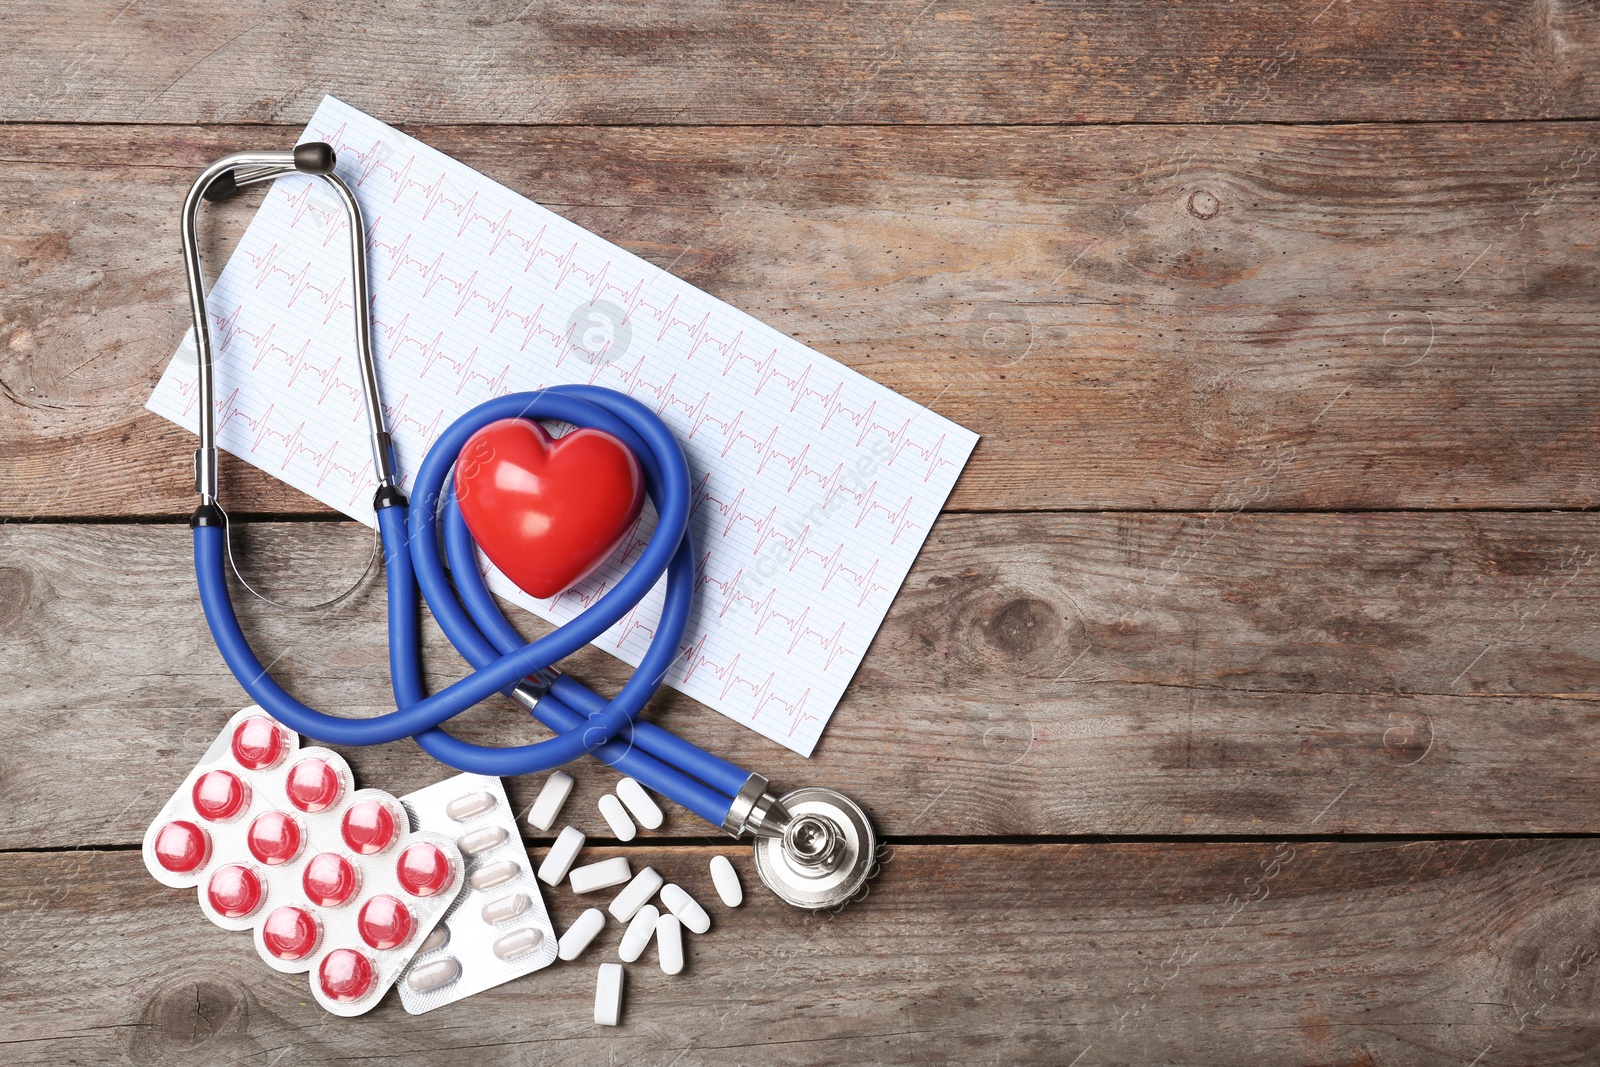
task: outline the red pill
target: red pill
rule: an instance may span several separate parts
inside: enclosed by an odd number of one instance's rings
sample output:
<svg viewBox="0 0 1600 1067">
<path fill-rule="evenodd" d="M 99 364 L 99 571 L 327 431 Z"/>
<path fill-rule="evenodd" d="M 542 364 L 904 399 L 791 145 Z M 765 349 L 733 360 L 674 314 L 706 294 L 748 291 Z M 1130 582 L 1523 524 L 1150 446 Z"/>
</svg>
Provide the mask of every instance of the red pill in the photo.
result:
<svg viewBox="0 0 1600 1067">
<path fill-rule="evenodd" d="M 382 801 L 368 800 L 353 805 L 345 814 L 342 826 L 343 838 L 350 849 L 360 855 L 372 855 L 382 851 L 394 843 L 398 835 L 397 819 L 391 807 Z"/>
<path fill-rule="evenodd" d="M 335 853 L 320 853 L 308 862 L 304 871 L 302 881 L 307 898 L 313 903 L 325 907 L 339 907 L 351 901 L 359 886 L 358 875 L 353 865 L 342 856 Z"/>
<path fill-rule="evenodd" d="M 268 952 L 276 958 L 287 961 L 302 960 L 315 949 L 320 937 L 320 927 L 314 916 L 305 908 L 286 906 L 277 909 L 266 918 L 262 928 L 262 941 Z"/>
<path fill-rule="evenodd" d="M 342 784 L 337 771 L 324 760 L 316 758 L 307 758 L 297 763 L 290 769 L 286 782 L 286 790 L 290 800 L 298 809 L 310 813 L 322 812 L 332 806 L 338 799 L 342 790 Z"/>
<path fill-rule="evenodd" d="M 361 908 L 358 919 L 358 930 L 363 940 L 374 949 L 383 950 L 395 948 L 409 939 L 413 929 L 413 922 L 411 914 L 405 905 L 395 898 L 385 895 L 371 897 Z"/>
<path fill-rule="evenodd" d="M 300 852 L 303 841 L 301 827 L 292 816 L 280 811 L 269 811 L 260 815 L 252 822 L 247 835 L 247 842 L 250 852 L 260 861 L 271 866 L 281 865 L 294 859 Z"/>
<path fill-rule="evenodd" d="M 218 868 L 211 876 L 207 889 L 208 899 L 214 911 L 227 918 L 239 918 L 253 913 L 261 905 L 264 894 L 261 882 L 255 872 L 241 865 L 231 864 Z"/>
<path fill-rule="evenodd" d="M 330 952 L 323 960 L 319 969 L 321 988 L 330 999 L 340 1002 L 352 1002 L 360 1000 L 370 993 L 375 983 L 375 973 L 371 961 L 363 954 L 354 950 L 342 948 Z"/>
<path fill-rule="evenodd" d="M 232 755 L 239 764 L 247 769 L 256 770 L 270 768 L 282 760 L 287 750 L 287 742 L 282 729 L 276 722 L 263 716 L 252 716 L 239 723 L 234 732 L 231 744 Z"/>
<path fill-rule="evenodd" d="M 249 788 L 237 775 L 225 770 L 214 770 L 206 773 L 196 780 L 192 790 L 192 801 L 197 812 L 206 820 L 221 821 L 234 818 L 247 806 L 249 799 Z"/>
<path fill-rule="evenodd" d="M 435 895 L 444 889 L 451 881 L 453 872 L 450 858 L 436 846 L 428 843 L 418 843 L 407 848 L 400 856 L 397 865 L 397 876 L 403 888 L 412 895 L 423 897 Z"/>
<path fill-rule="evenodd" d="M 179 820 L 168 824 L 159 831 L 154 842 L 154 850 L 157 861 L 164 869 L 177 874 L 186 874 L 194 872 L 204 865 L 210 856 L 211 845 L 208 833 L 193 822 Z"/>
</svg>

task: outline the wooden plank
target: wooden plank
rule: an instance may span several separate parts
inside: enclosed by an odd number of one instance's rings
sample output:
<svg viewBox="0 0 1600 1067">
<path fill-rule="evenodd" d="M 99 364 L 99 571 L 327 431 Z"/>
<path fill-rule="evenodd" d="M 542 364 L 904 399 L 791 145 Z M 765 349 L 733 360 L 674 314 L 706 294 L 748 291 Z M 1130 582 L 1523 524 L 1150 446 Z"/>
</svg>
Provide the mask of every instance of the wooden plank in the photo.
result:
<svg viewBox="0 0 1600 1067">
<path fill-rule="evenodd" d="M 1600 496 L 1593 411 L 1600 405 L 1593 235 L 1600 213 L 1593 123 L 1435 127 L 707 130 L 417 130 L 427 140 L 985 436 L 951 503 L 959 509 L 1176 509 L 1590 507 Z M 282 129 L 38 127 L 0 129 L 0 197 L 10 230 L 0 247 L 0 448 L 8 458 L 0 515 L 186 515 L 192 506 L 191 439 L 142 409 L 186 322 L 173 214 L 195 169 L 226 149 L 287 139 Z M 227 496 L 236 510 L 303 513 L 319 506 L 236 463 L 224 463 Z M 250 212 L 215 212 L 214 265 Z"/>
<path fill-rule="evenodd" d="M 1511 2 L 1367 5 L 1290 0 L 1243 5 L 1216 0 L 1175 5 L 1152 2 L 1009 4 L 995 0 L 899 0 L 875 4 L 723 5 L 699 0 L 664 10 L 637 3 L 450 6 L 365 0 L 314 9 L 263 0 L 224 6 L 172 1 L 131 6 L 80 1 L 0 10 L 0 28 L 14 45 L 0 78 L 0 119 L 8 121 L 297 121 L 307 116 L 325 91 L 393 120 L 476 123 L 1064 123 L 1494 119 L 1593 116 L 1600 97 L 1592 74 L 1597 56 L 1593 13 L 1571 6 Z"/>
<path fill-rule="evenodd" d="M 660 697 L 650 715 L 713 751 L 766 774 L 781 788 L 830 783 L 861 799 L 889 835 L 1441 833 L 1587 832 L 1600 801 L 1600 631 L 1599 532 L 1591 515 L 964 515 L 941 520 L 812 760 L 803 760 L 675 693 Z M 0 721 L 0 848 L 132 843 L 230 713 L 248 702 L 215 653 L 193 593 L 188 529 L 176 526 L 0 526 L 0 686 L 8 706 Z M 381 583 L 326 617 L 287 616 L 240 599 L 248 630 L 296 695 L 338 715 L 376 714 L 388 698 Z M 359 572 L 371 541 L 361 527 L 314 523 L 252 529 L 240 544 L 246 565 L 274 596 L 318 600 Z M 438 779 L 440 767 L 408 743 L 347 751 L 363 782 L 403 793 Z M 472 712 L 455 729 L 485 743 L 525 743 L 544 734 L 509 703 Z M 581 830 L 607 837 L 593 803 L 615 778 L 587 764 L 568 816 Z M 624 668 L 593 648 L 572 661 L 571 672 L 607 693 L 619 686 Z M 435 685 L 458 676 L 461 660 L 427 624 Z M 701 835 L 706 825 L 674 808 L 664 834 Z M 518 807 L 531 803 L 538 777 L 508 782 Z M 62 790 L 64 768 L 96 786 L 93 791 Z"/>
<path fill-rule="evenodd" d="M 592 1025 L 595 966 L 613 956 L 620 929 L 614 922 L 585 956 L 421 1017 L 405 1016 L 393 995 L 359 1022 L 329 1017 L 308 997 L 305 975 L 282 975 L 261 965 L 247 936 L 211 928 L 188 893 L 157 886 L 133 852 L 0 855 L 0 929 L 6 933 L 7 966 L 0 970 L 0 1035 L 9 1064 L 112 1063 L 468 1064 L 498 1061 L 759 1064 L 1225 1064 L 1536 1064 L 1585 1062 L 1599 1037 L 1594 1010 L 1596 841 L 1508 839 L 1473 842 L 894 846 L 868 899 L 835 915 L 798 913 L 764 892 L 740 853 L 748 903 L 736 913 L 712 904 L 713 930 L 689 939 L 689 969 L 677 978 L 661 975 L 652 953 L 627 969 L 623 1025 L 615 1030 Z M 710 897 L 704 865 L 711 848 L 631 848 L 627 854 Z M 560 891 L 547 894 L 560 930 L 589 902 Z"/>
</svg>

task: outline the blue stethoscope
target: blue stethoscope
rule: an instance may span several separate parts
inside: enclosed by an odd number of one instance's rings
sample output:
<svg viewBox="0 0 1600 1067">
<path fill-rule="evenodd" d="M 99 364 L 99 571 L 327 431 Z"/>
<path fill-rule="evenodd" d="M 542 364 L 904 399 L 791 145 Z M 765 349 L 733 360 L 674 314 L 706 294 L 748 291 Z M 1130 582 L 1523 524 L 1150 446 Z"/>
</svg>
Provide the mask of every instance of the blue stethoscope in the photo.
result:
<svg viewBox="0 0 1600 1067">
<path fill-rule="evenodd" d="M 191 519 L 200 598 L 215 642 L 236 679 L 258 704 L 288 727 L 325 743 L 365 747 L 410 737 L 439 761 L 464 771 L 504 777 L 548 771 L 589 753 L 735 836 L 753 834 L 758 875 L 779 897 L 810 909 L 841 905 L 859 893 L 875 863 L 875 834 L 861 808 L 836 790 L 810 786 L 776 798 L 765 780 L 639 717 L 678 651 L 694 595 L 694 559 L 688 523 L 691 494 L 686 459 L 674 435 L 656 414 L 624 394 L 596 386 L 563 386 L 493 398 L 459 417 L 433 444 L 413 479 L 414 508 L 399 487 L 379 393 L 370 333 L 364 222 L 351 188 L 334 171 L 336 156 L 327 143 L 305 143 L 290 151 L 238 152 L 212 163 L 195 181 L 183 205 L 182 240 L 197 352 L 200 448 L 194 454 L 199 505 Z M 363 395 L 377 486 L 374 502 L 387 576 L 390 666 L 397 710 L 369 719 L 347 719 L 320 713 L 295 699 L 276 683 L 249 646 L 234 612 L 226 576 L 227 516 L 219 504 L 213 359 L 197 238 L 198 203 L 228 199 L 242 187 L 296 173 L 322 179 L 342 200 L 350 225 L 350 262 Z M 474 545 L 449 480 L 457 455 L 475 430 L 505 417 L 554 420 L 602 430 L 622 440 L 638 456 L 659 522 L 642 554 L 620 581 L 575 619 L 534 642 L 524 643 L 494 602 L 476 565 Z M 602 634 L 640 602 L 665 573 L 665 603 L 652 642 L 634 674 L 611 701 L 552 667 Z M 497 693 L 513 696 L 556 736 L 526 746 L 496 747 L 467 743 L 445 732 L 441 724 Z M 419 588 L 439 626 L 475 672 L 429 696 L 422 685 L 417 594 Z M 443 522 L 443 559 L 435 522 Z"/>
</svg>

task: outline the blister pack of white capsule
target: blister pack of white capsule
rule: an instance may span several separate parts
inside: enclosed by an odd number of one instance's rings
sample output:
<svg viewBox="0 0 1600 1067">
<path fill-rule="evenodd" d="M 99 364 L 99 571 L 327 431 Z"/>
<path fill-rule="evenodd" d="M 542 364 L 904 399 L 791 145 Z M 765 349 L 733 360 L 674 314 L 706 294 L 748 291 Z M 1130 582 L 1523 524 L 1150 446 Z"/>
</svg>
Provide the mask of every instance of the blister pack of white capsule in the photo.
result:
<svg viewBox="0 0 1600 1067">
<path fill-rule="evenodd" d="M 465 866 L 465 885 L 433 933 L 419 948 L 398 987 L 406 1012 L 420 1015 L 550 965 L 557 956 L 557 938 L 500 778 L 465 773 L 401 797 L 414 827 L 450 837 L 457 845 Z"/>
<path fill-rule="evenodd" d="M 431 934 L 464 883 L 465 865 L 452 836 L 412 831 L 400 799 L 377 789 L 357 789 L 347 761 L 329 749 L 299 746 L 299 737 L 255 706 L 235 714 L 144 834 L 143 859 L 152 876 L 166 886 L 197 889 L 201 910 L 214 924 L 227 930 L 252 930 L 257 950 L 267 965 L 288 973 L 308 972 L 312 995 L 329 1013 L 354 1017 L 372 1009 L 400 976 L 417 947 Z"/>
</svg>

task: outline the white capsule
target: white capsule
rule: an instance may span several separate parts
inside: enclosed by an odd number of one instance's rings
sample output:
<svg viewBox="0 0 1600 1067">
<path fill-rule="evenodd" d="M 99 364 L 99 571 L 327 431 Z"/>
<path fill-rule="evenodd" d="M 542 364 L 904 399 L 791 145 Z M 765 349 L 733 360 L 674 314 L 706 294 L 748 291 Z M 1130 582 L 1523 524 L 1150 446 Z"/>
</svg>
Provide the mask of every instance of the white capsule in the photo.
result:
<svg viewBox="0 0 1600 1067">
<path fill-rule="evenodd" d="M 474 889 L 487 890 L 511 881 L 519 872 L 519 868 L 515 861 L 507 860 L 486 865 L 473 872 L 468 881 Z"/>
<path fill-rule="evenodd" d="M 429 934 L 416 951 L 419 956 L 443 947 L 449 941 L 449 929 L 442 921 Z"/>
<path fill-rule="evenodd" d="M 735 868 L 726 856 L 716 855 L 710 859 L 710 873 L 716 890 L 723 903 L 730 908 L 738 907 L 743 901 L 742 886 Z"/>
<path fill-rule="evenodd" d="M 605 924 L 604 914 L 597 908 L 590 908 L 581 914 L 561 937 L 558 943 L 558 954 L 560 959 L 567 961 L 577 958 L 599 933 Z"/>
<path fill-rule="evenodd" d="M 572 891 L 577 894 L 584 894 L 626 883 L 632 876 L 631 868 L 626 858 L 620 856 L 572 869 L 569 878 Z"/>
<path fill-rule="evenodd" d="M 604 963 L 600 965 L 597 981 L 594 1018 L 597 1025 L 615 1026 L 619 1023 L 623 983 L 623 966 L 615 963 Z"/>
<path fill-rule="evenodd" d="M 655 894 L 663 885 L 663 879 L 652 867 L 646 867 L 637 873 L 624 889 L 614 899 L 608 908 L 612 916 L 622 922 L 628 922 Z"/>
<path fill-rule="evenodd" d="M 572 789 L 575 780 L 569 775 L 560 771 L 555 771 L 548 776 L 539 794 L 527 815 L 527 822 L 539 830 L 548 830 L 553 824 Z"/>
<path fill-rule="evenodd" d="M 538 871 L 538 879 L 553 887 L 564 880 L 586 839 L 582 832 L 569 826 L 564 828 L 550 848 Z"/>
<path fill-rule="evenodd" d="M 508 833 L 504 827 L 489 825 L 470 831 L 459 838 L 457 844 L 464 855 L 473 856 L 485 852 L 502 844 L 508 839 Z"/>
<path fill-rule="evenodd" d="M 503 896 L 484 905 L 481 914 L 483 921 L 492 925 L 507 921 L 525 913 L 531 907 L 531 900 L 527 894 L 519 892 Z"/>
<path fill-rule="evenodd" d="M 680 974 L 684 966 L 684 951 L 682 933 L 682 925 L 678 917 L 668 913 L 658 919 L 655 930 L 658 956 L 661 968 L 668 975 Z"/>
<path fill-rule="evenodd" d="M 442 987 L 454 981 L 461 973 L 460 963 L 453 957 L 446 957 L 419 966 L 413 967 L 407 977 L 407 985 L 415 992 L 428 992 Z"/>
<path fill-rule="evenodd" d="M 629 777 L 623 777 L 616 786 L 616 794 L 625 805 L 637 823 L 647 829 L 656 830 L 663 824 L 663 814 L 660 808 L 640 783 Z"/>
<path fill-rule="evenodd" d="M 685 890 L 673 883 L 667 883 L 660 891 L 662 901 L 673 915 L 682 921 L 682 924 L 694 933 L 703 934 L 710 930 L 710 917 L 701 906 Z"/>
<path fill-rule="evenodd" d="M 497 957 L 503 960 L 509 960 L 525 954 L 538 948 L 542 943 L 544 936 L 543 931 L 536 927 L 527 927 L 513 931 L 500 937 L 493 943 L 492 950 Z"/>
<path fill-rule="evenodd" d="M 489 791 L 480 791 L 463 795 L 449 802 L 446 807 L 446 814 L 454 820 L 462 821 L 489 810 L 495 806 L 495 799 Z"/>
<path fill-rule="evenodd" d="M 637 831 L 627 812 L 618 798 L 610 794 L 606 794 L 599 798 L 598 805 L 600 812 L 615 836 L 621 841 L 627 842 L 633 840 Z"/>
<path fill-rule="evenodd" d="M 654 934 L 660 911 L 653 904 L 645 904 L 636 912 L 627 928 L 619 946 L 618 954 L 623 961 L 629 963 L 635 962 L 642 954 Z"/>
</svg>

